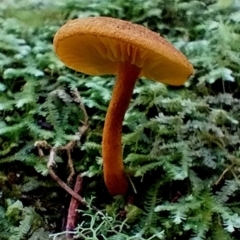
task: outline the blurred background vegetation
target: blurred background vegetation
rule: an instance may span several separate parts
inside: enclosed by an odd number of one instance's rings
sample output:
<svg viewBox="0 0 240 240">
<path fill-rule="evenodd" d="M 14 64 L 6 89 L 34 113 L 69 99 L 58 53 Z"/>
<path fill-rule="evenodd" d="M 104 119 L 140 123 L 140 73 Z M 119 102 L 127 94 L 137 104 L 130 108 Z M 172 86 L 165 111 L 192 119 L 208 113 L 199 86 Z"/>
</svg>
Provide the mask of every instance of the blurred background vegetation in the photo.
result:
<svg viewBox="0 0 240 240">
<path fill-rule="evenodd" d="M 81 195 L 91 206 L 80 206 L 78 226 L 73 233 L 81 239 L 133 240 L 178 239 L 206 240 L 225 239 L 240 239 L 240 128 L 240 0 L 234 0 L 128 0 L 60 0 L 56 1 L 38 0 L 2 0 L 0 6 L 0 185 L 0 239 L 20 240 L 59 239 L 72 238 L 64 233 L 70 197 L 49 175 L 47 164 L 49 149 L 44 149 L 40 157 L 35 141 L 46 141 L 49 145 L 58 148 L 72 141 L 76 143 L 70 151 L 75 171 L 83 177 L 83 182 Z M 124 161 L 136 191 L 129 193 L 126 197 L 111 198 L 104 185 L 102 176 L 101 139 L 103 124 L 114 81 L 113 76 L 99 77 L 86 76 L 68 69 L 57 59 L 53 51 L 52 40 L 56 31 L 69 19 L 100 15 L 125 19 L 145 26 L 159 33 L 171 42 L 186 55 L 195 68 L 195 74 L 183 87 L 175 88 L 140 79 L 135 88 L 133 98 L 124 120 L 123 131 Z M 76 90 L 80 93 L 89 116 L 90 126 L 87 133 L 80 139 L 76 134 L 85 114 L 79 107 L 72 94 Z M 56 160 L 57 164 L 56 173 L 65 183 L 69 176 L 68 157 L 65 151 L 58 151 Z M 92 206 L 101 210 L 96 212 Z M 73 189 L 74 180 L 70 185 Z"/>
</svg>

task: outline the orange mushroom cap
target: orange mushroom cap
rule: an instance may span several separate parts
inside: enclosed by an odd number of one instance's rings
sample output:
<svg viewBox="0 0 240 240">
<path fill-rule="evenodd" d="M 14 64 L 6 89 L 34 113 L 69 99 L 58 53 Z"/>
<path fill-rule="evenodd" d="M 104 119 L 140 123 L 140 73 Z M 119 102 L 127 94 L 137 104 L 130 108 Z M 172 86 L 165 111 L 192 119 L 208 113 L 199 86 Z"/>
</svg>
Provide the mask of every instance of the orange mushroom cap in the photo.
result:
<svg viewBox="0 0 240 240">
<path fill-rule="evenodd" d="M 122 20 L 106 17 L 89 17 L 69 21 L 59 29 L 54 38 L 54 45 L 55 51 L 58 56 L 69 68 L 91 75 L 96 75 L 117 74 L 121 63 L 126 62 L 141 68 L 140 77 L 143 76 L 150 79 L 172 85 L 182 85 L 194 71 L 193 67 L 188 61 L 184 55 L 158 34 L 142 26 Z"/>
</svg>

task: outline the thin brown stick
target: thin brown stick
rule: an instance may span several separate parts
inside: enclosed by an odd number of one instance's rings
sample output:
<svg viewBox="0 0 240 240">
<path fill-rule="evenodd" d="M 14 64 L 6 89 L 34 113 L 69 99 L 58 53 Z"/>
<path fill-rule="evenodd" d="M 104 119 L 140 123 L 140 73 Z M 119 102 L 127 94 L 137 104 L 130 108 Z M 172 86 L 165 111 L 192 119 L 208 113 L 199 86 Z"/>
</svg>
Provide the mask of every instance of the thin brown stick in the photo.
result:
<svg viewBox="0 0 240 240">
<path fill-rule="evenodd" d="M 70 170 L 70 172 L 69 176 L 67 180 L 68 183 L 71 183 L 73 179 L 73 177 L 75 174 L 75 170 L 73 165 L 73 161 L 71 155 L 71 150 L 69 149 L 67 150 L 68 160 L 68 166 Z"/>
<path fill-rule="evenodd" d="M 76 89 L 75 89 L 71 92 L 73 93 L 75 97 L 74 101 L 80 104 L 79 105 L 79 106 L 82 111 L 83 111 L 84 117 L 84 121 L 82 121 L 83 125 L 88 126 L 89 122 L 88 124 L 89 118 L 87 112 L 84 105 L 81 97 L 78 90 Z"/>
<path fill-rule="evenodd" d="M 71 152 L 75 146 L 76 145 L 76 141 L 70 141 L 68 144 L 62 147 L 59 147 L 59 150 L 65 150 L 67 152 L 68 158 L 68 166 L 70 170 L 70 172 L 69 176 L 67 180 L 68 183 L 71 183 L 73 179 L 73 177 L 75 174 L 74 166 L 73 165 L 73 161 L 71 156 Z"/>
<path fill-rule="evenodd" d="M 235 164 L 234 162 L 233 164 L 229 165 L 223 172 L 215 183 L 215 185 L 218 185 L 224 176 Z"/>
<path fill-rule="evenodd" d="M 65 183 L 56 175 L 52 169 L 51 167 L 49 170 L 49 173 L 54 180 L 65 190 L 74 198 L 84 205 L 86 205 L 87 204 L 83 198 L 76 193 Z"/>
<path fill-rule="evenodd" d="M 49 158 L 47 165 L 48 167 L 50 176 L 66 191 L 75 199 L 85 206 L 87 206 L 88 205 L 86 201 L 78 194 L 74 191 L 65 183 L 57 176 L 53 170 L 53 165 L 55 165 L 55 161 L 56 149 L 52 147 L 50 151 Z M 42 142 L 43 141 L 39 141 L 35 143 L 35 147 L 36 146 L 40 148 L 42 145 L 43 147 Z M 91 206 L 92 209 L 96 211 L 98 211 L 100 210 L 93 206 Z M 44 146 L 46 146 L 45 144 Z"/>
<path fill-rule="evenodd" d="M 47 164 L 48 169 L 53 168 L 51 167 L 56 167 L 57 165 L 55 161 L 56 148 L 52 147 L 50 150 L 49 158 Z"/>
<path fill-rule="evenodd" d="M 82 126 L 78 128 L 78 130 L 79 140 L 80 140 L 82 136 L 86 133 L 89 127 L 89 118 L 86 110 L 81 97 L 79 91 L 75 88 L 72 92 L 75 98 L 74 99 L 75 102 L 79 103 L 79 106 L 82 111 L 83 111 L 84 117 L 84 121 L 81 121 L 82 125 Z M 71 152 L 73 148 L 76 144 L 76 141 L 72 141 L 68 144 L 67 144 L 65 149 L 67 150 L 68 160 L 68 166 L 70 170 L 70 172 L 69 176 L 67 180 L 69 182 L 71 182 L 74 175 L 75 175 L 75 171 L 73 165 L 73 161 L 71 157 Z"/>
<path fill-rule="evenodd" d="M 80 203 L 76 199 L 72 197 L 71 200 L 68 211 L 68 214 L 66 228 L 67 231 L 72 231 L 76 228 L 78 219 L 78 214 L 77 210 L 79 207 Z M 83 180 L 81 176 L 79 174 L 76 178 L 76 180 L 74 190 L 77 194 L 81 194 L 80 193 L 82 189 L 82 182 Z M 73 235 L 71 234 L 67 234 L 67 238 L 70 239 L 74 238 L 73 237 Z"/>
<path fill-rule="evenodd" d="M 46 149 L 50 149 L 52 148 L 45 140 L 43 141 L 37 141 L 34 143 L 34 147 L 35 145 L 38 149 L 38 153 L 40 157 L 43 157 L 44 155 L 42 148 Z"/>
<path fill-rule="evenodd" d="M 52 165 L 49 165 L 49 173 L 54 180 L 64 189 L 73 197 L 80 202 L 85 205 L 86 205 L 86 203 L 84 199 L 76 193 L 65 183 L 56 175 L 52 168 Z M 50 151 L 49 160 L 49 162 L 55 162 L 54 157 L 55 159 L 55 151 L 53 147 Z"/>
</svg>

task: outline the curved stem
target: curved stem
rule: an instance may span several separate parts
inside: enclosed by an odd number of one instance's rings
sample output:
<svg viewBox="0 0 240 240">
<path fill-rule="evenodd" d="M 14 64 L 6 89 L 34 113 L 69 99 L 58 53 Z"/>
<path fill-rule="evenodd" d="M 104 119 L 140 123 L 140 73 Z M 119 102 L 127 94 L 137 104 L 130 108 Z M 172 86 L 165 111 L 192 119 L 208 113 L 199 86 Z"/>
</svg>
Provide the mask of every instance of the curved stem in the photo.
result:
<svg viewBox="0 0 240 240">
<path fill-rule="evenodd" d="M 129 63 L 122 63 L 119 68 L 119 70 L 115 85 L 113 91 L 112 98 L 109 105 L 105 120 L 104 128 L 103 133 L 102 152 L 103 160 L 103 167 L 104 177 L 105 183 L 111 195 L 118 195 L 123 194 L 127 191 L 128 185 L 128 181 L 126 176 L 124 170 L 122 155 L 121 134 L 122 136 L 122 123 L 132 95 L 135 83 L 141 71 L 141 69 L 136 66 Z"/>
</svg>

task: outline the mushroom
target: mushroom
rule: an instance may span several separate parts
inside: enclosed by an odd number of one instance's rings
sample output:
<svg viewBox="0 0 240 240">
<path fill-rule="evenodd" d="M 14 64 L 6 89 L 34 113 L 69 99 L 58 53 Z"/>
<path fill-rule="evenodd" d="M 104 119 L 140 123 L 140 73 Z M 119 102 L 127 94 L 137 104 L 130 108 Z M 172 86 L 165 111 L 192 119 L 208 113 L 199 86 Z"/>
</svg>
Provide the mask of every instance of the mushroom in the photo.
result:
<svg viewBox="0 0 240 240">
<path fill-rule="evenodd" d="M 122 123 L 131 98 L 136 80 L 141 76 L 167 84 L 178 86 L 183 84 L 194 71 L 192 66 L 183 54 L 176 49 L 167 41 L 158 34 L 142 26 L 125 21 L 108 17 L 89 17 L 69 21 L 59 29 L 54 38 L 54 45 L 55 51 L 60 60 L 70 68 L 83 73 L 91 75 L 117 75 L 115 84 L 105 120 L 103 132 L 102 147 L 104 181 L 111 195 L 122 195 L 126 193 L 128 186 L 128 180 L 124 170 L 122 155 L 121 137 L 122 131 Z"/>
</svg>

